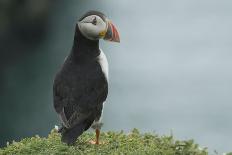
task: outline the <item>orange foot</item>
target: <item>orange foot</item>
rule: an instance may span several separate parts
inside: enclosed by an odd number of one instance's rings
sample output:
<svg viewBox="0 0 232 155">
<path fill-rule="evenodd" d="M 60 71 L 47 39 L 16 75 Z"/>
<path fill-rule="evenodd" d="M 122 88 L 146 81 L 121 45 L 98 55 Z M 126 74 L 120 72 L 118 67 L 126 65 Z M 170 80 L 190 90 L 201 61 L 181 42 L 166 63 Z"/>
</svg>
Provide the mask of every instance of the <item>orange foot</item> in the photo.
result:
<svg viewBox="0 0 232 155">
<path fill-rule="evenodd" d="M 105 142 L 101 142 L 97 141 L 99 142 L 92 140 L 90 140 L 89 143 L 93 145 L 98 145 L 105 144 Z"/>
</svg>

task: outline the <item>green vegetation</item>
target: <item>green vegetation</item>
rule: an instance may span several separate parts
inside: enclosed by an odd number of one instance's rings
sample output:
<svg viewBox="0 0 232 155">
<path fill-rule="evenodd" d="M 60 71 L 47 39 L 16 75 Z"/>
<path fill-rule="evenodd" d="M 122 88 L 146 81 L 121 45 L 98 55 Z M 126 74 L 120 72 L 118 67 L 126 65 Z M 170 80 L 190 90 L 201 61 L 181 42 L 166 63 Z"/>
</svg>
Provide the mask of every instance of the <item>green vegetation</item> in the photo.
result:
<svg viewBox="0 0 232 155">
<path fill-rule="evenodd" d="M 131 133 L 127 134 L 120 132 L 105 132 L 101 133 L 100 141 L 104 143 L 100 145 L 93 145 L 88 142 L 96 137 L 95 136 L 94 133 L 90 133 L 86 132 L 80 137 L 74 146 L 68 146 L 60 141 L 60 134 L 56 130 L 52 130 L 48 137 L 49 138 L 41 138 L 38 136 L 33 137 L 24 139 L 19 142 L 14 142 L 8 145 L 7 147 L 0 149 L 0 154 L 6 155 L 11 154 L 20 154 L 24 155 L 29 154 L 68 154 L 66 155 L 75 154 L 86 154 L 90 155 L 99 154 L 103 155 L 114 154 L 141 155 L 145 154 L 160 155 L 208 155 L 206 148 L 202 149 L 199 149 L 199 146 L 192 141 L 194 140 L 182 141 L 174 140 L 173 136 L 159 136 L 155 134 L 146 133 L 141 135 L 138 130 L 134 129 Z"/>
</svg>

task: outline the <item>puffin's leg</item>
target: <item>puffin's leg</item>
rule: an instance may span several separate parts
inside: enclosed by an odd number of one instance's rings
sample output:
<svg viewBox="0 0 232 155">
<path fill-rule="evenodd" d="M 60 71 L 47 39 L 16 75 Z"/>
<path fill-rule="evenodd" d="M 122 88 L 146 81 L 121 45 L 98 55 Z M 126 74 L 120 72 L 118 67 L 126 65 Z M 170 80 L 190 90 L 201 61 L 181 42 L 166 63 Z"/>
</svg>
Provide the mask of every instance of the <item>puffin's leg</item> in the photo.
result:
<svg viewBox="0 0 232 155">
<path fill-rule="evenodd" d="M 100 130 L 103 124 L 103 123 L 99 121 L 95 121 L 92 126 L 92 127 L 95 131 L 96 135 L 96 141 L 92 140 L 89 142 L 92 144 L 97 144 L 95 145 L 103 144 L 99 142 L 100 134 Z"/>
<path fill-rule="evenodd" d="M 98 145 L 99 143 L 100 130 L 101 129 L 97 129 L 95 130 L 96 132 L 96 143 L 94 143 Z"/>
</svg>

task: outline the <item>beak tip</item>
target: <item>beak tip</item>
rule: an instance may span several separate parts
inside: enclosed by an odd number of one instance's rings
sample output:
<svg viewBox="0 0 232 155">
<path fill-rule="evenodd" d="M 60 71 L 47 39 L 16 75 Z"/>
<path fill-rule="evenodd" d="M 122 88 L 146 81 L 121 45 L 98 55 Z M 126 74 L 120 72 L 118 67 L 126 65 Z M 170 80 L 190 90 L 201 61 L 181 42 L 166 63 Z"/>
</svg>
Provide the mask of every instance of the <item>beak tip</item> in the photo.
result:
<svg viewBox="0 0 232 155">
<path fill-rule="evenodd" d="M 116 38 L 115 37 L 113 41 L 117 43 L 120 43 L 120 39 L 121 38 L 117 37 Z"/>
</svg>

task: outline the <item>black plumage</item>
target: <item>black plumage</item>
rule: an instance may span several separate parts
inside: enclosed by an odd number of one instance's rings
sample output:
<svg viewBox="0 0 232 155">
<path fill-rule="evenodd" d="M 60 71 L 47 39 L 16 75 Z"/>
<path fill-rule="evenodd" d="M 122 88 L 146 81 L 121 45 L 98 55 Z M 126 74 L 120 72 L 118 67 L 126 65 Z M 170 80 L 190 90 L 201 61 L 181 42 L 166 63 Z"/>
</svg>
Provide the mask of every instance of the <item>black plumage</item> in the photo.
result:
<svg viewBox="0 0 232 155">
<path fill-rule="evenodd" d="M 81 33 L 77 25 L 76 24 L 73 46 L 71 52 L 65 61 L 59 72 L 57 74 L 55 78 L 53 87 L 54 103 L 54 107 L 56 111 L 60 116 L 63 122 L 63 126 L 61 130 L 62 137 L 62 141 L 68 144 L 72 144 L 76 141 L 77 137 L 90 127 L 94 121 L 100 119 L 101 114 L 103 106 L 103 103 L 106 99 L 108 92 L 108 85 L 106 77 L 103 72 L 101 66 L 98 61 L 98 57 L 100 53 L 99 44 L 99 40 L 90 40 L 84 37 Z M 97 12 L 91 12 L 95 14 Z M 98 15 L 100 16 L 105 17 L 102 15 Z"/>
</svg>

